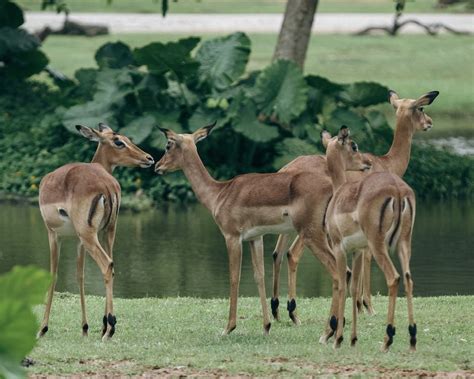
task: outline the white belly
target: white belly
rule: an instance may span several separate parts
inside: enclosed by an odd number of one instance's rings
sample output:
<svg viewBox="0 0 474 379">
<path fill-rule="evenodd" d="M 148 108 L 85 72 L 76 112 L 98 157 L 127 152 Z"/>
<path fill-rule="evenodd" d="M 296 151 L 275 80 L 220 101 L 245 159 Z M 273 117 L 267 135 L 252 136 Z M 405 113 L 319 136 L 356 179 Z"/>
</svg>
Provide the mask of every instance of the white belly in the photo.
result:
<svg viewBox="0 0 474 379">
<path fill-rule="evenodd" d="M 351 235 L 344 237 L 342 241 L 343 246 L 344 250 L 348 253 L 361 248 L 367 247 L 367 240 L 362 230 L 358 230 L 357 232 Z"/>
<path fill-rule="evenodd" d="M 255 226 L 246 230 L 241 233 L 241 239 L 244 241 L 249 241 L 263 235 L 268 234 L 285 234 L 290 232 L 294 230 L 294 227 L 290 217 L 286 217 L 282 223 L 273 225 L 267 225 Z"/>
</svg>

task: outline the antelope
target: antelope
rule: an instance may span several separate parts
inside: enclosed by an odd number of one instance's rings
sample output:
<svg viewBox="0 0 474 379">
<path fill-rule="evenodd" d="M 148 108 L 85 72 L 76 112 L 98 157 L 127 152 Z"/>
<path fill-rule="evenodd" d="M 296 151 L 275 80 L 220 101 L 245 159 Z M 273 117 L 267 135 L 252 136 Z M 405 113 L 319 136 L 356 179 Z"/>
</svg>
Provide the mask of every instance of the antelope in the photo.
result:
<svg viewBox="0 0 474 379">
<path fill-rule="evenodd" d="M 109 126 L 99 122 L 98 130 L 79 125 L 75 126 L 80 134 L 91 141 L 98 142 L 98 147 L 91 163 L 73 163 L 67 164 L 46 175 L 41 181 L 39 191 L 39 203 L 41 214 L 47 229 L 50 249 L 50 269 L 53 279 L 49 289 L 44 315 L 38 337 L 42 337 L 47 331 L 52 302 L 57 278 L 61 238 L 69 236 L 77 236 L 79 240 L 77 251 L 77 278 L 79 286 L 82 315 L 82 334 L 87 337 L 89 327 L 87 321 L 84 290 L 84 277 L 85 251 L 87 250 L 100 269 L 104 279 L 106 290 L 106 300 L 102 334 L 104 341 L 112 337 L 115 331 L 116 319 L 113 310 L 113 249 L 117 219 L 121 198 L 121 189 L 119 183 L 111 174 L 116 166 L 140 167 L 146 168 L 154 164 L 153 158 L 139 148 L 127 137 L 114 132 Z M 104 234 L 104 248 L 99 241 L 99 234 Z"/>
<path fill-rule="evenodd" d="M 179 134 L 167 129 L 161 129 L 167 138 L 167 142 L 164 155 L 155 165 L 155 173 L 161 174 L 182 169 L 198 199 L 211 213 L 225 239 L 229 261 L 230 287 L 230 302 L 228 323 L 222 334 L 227 335 L 236 328 L 237 302 L 240 279 L 242 256 L 242 242 L 249 242 L 255 279 L 258 289 L 262 309 L 264 334 L 268 334 L 271 326 L 267 305 L 264 278 L 263 235 L 270 233 L 286 233 L 296 229 L 305 244 L 312 250 L 327 240 L 324 234 L 324 241 L 318 241 L 314 231 L 320 229 L 318 224 L 324 215 L 315 213 L 313 205 L 319 201 L 318 194 L 312 190 L 318 179 L 312 172 L 283 172 L 264 174 L 249 174 L 241 175 L 227 181 L 216 181 L 208 173 L 197 152 L 196 143 L 207 137 L 216 123 L 198 129 L 193 134 Z M 332 254 L 319 257 L 327 269 L 332 273 L 336 273 L 335 260 Z M 335 309 L 337 299 L 333 298 L 333 313 Z M 337 287 L 332 292 L 337 295 Z M 333 283 L 337 283 L 335 277 Z"/>
<path fill-rule="evenodd" d="M 334 348 L 340 347 L 343 337 L 343 323 L 345 303 L 346 277 L 346 254 L 368 247 L 378 265 L 383 272 L 388 286 L 389 300 L 386 333 L 382 349 L 387 352 L 395 334 L 394 317 L 396 299 L 400 277 L 389 255 L 389 248 L 397 251 L 403 272 L 404 284 L 407 299 L 410 341 L 411 350 L 416 350 L 416 335 L 417 327 L 414 320 L 412 298 L 413 282 L 410 270 L 411 244 L 412 231 L 415 217 L 415 193 L 398 175 L 386 172 L 378 172 L 372 173 L 358 181 L 349 182 L 345 171 L 358 170 L 367 165 L 367 158 L 360 154 L 356 143 L 349 138 L 349 128 L 342 126 L 336 139 L 329 140 L 326 152 L 328 168 L 333 188 L 333 196 L 329 204 L 326 215 L 327 230 L 335 257 L 338 275 L 338 310 L 333 321 L 336 325 Z M 355 346 L 357 339 L 357 299 L 353 297 L 353 316 L 351 346 Z"/>
<path fill-rule="evenodd" d="M 383 156 L 375 156 L 367 153 L 363 156 L 370 158 L 372 162 L 371 172 L 389 172 L 402 178 L 406 171 L 410 158 L 412 138 L 416 131 L 426 131 L 432 128 L 432 119 L 423 111 L 423 107 L 432 103 L 439 93 L 438 91 L 432 91 L 415 100 L 409 99 L 400 99 L 396 91 L 389 91 L 389 101 L 396 111 L 396 124 L 393 141 L 389 151 Z M 332 195 L 332 188 L 325 156 L 317 155 L 310 155 L 297 158 L 282 168 L 279 172 L 312 172 L 319 177 L 312 190 L 318 194 L 318 201 L 313 205 L 321 210 L 316 212 L 321 215 L 318 232 L 320 236 L 325 235 L 323 217 Z M 370 278 L 371 256 L 370 251 L 364 250 L 364 254 L 357 254 L 353 264 L 351 293 L 357 292 L 353 286 L 358 285 L 358 277 L 362 275 L 363 299 L 358 299 L 358 307 L 362 310 L 362 303 L 366 308 L 369 314 L 374 314 L 370 293 Z M 296 325 L 300 322 L 296 314 L 296 277 L 298 264 L 303 252 L 304 244 L 298 235 L 287 252 L 288 260 L 288 306 L 289 316 Z M 289 239 L 289 235 L 280 235 L 273 256 L 273 295 L 271 301 L 272 313 L 275 319 L 279 319 L 278 307 L 279 303 L 279 286 L 281 262 Z M 351 180 L 359 180 L 368 173 L 348 171 L 346 176 Z M 319 247 L 320 255 L 331 254 L 327 247 L 323 245 Z M 329 141 L 330 135 L 325 133 L 322 139 L 324 145 Z"/>
</svg>

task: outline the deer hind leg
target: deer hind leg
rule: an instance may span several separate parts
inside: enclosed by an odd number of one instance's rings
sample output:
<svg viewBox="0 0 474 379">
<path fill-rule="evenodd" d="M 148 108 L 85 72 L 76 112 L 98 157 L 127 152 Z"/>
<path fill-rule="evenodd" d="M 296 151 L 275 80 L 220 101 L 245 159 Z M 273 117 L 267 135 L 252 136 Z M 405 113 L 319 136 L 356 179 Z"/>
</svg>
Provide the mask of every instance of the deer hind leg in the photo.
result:
<svg viewBox="0 0 474 379">
<path fill-rule="evenodd" d="M 369 241 L 369 247 L 373 254 L 375 261 L 383 272 L 384 273 L 388 289 L 389 301 L 387 320 L 386 335 L 384 339 L 384 343 L 382 349 L 383 351 L 387 351 L 393 342 L 393 337 L 395 333 L 394 317 L 396 300 L 400 277 L 389 256 L 387 246 L 381 237 L 378 242 Z"/>
<path fill-rule="evenodd" d="M 279 304 L 279 297 L 280 275 L 281 266 L 283 255 L 287 247 L 289 235 L 285 234 L 280 234 L 278 240 L 273 253 L 273 295 L 271 301 L 271 308 L 273 317 L 278 321 L 279 319 L 279 314 L 278 310 Z"/>
<path fill-rule="evenodd" d="M 374 315 L 376 314 L 372 304 L 371 289 L 371 272 L 372 254 L 370 249 L 364 249 L 363 260 L 363 275 L 361 279 L 362 285 L 362 303 L 366 310 L 369 315 Z"/>
<path fill-rule="evenodd" d="M 43 319 L 40 330 L 37 335 L 37 339 L 45 335 L 48 330 L 49 319 L 52 303 L 55 287 L 57 280 L 58 267 L 60 252 L 60 242 L 58 238 L 57 233 L 49 229 L 48 230 L 48 236 L 50 251 L 50 272 L 53 279 L 51 284 L 49 288 L 47 300 Z"/>
<path fill-rule="evenodd" d="M 106 228 L 105 235 L 103 241 L 104 245 L 104 249 L 106 253 L 110 258 L 113 262 L 113 248 L 115 239 L 116 229 L 116 221 L 114 218 Z M 110 312 L 108 311 L 109 307 L 112 307 L 112 304 L 109 304 L 109 300 L 107 297 L 106 301 L 103 322 L 102 334 L 104 335 L 106 332 L 109 324 L 108 315 Z M 110 286 L 113 290 L 114 272 L 114 268 L 112 268 L 112 276 L 110 280 L 111 282 Z M 115 315 L 112 321 L 116 322 Z"/>
<path fill-rule="evenodd" d="M 89 327 L 88 325 L 86 311 L 85 295 L 84 286 L 84 279 L 85 257 L 85 249 L 81 242 L 79 243 L 77 249 L 77 274 L 76 272 L 77 277 L 80 294 L 80 298 L 82 315 L 82 330 L 83 336 L 87 336 Z"/>
<path fill-rule="evenodd" d="M 99 243 L 96 232 L 91 232 L 86 234 L 80 234 L 79 237 L 82 243 L 101 270 L 104 280 L 106 291 L 106 312 L 107 316 L 105 316 L 104 322 L 107 326 L 103 332 L 103 336 L 102 340 L 104 341 L 112 337 L 115 332 L 116 317 L 114 316 L 113 309 L 113 261 Z"/>
<path fill-rule="evenodd" d="M 250 241 L 250 248 L 252 257 L 252 261 L 254 273 L 254 278 L 258 286 L 258 290 L 262 307 L 263 319 L 264 333 L 268 334 L 271 326 L 266 300 L 265 280 L 264 267 L 264 258 L 263 237 L 258 237 L 260 238 Z"/>
<path fill-rule="evenodd" d="M 226 237 L 226 244 L 228 252 L 229 262 L 230 288 L 230 303 L 228 324 L 222 335 L 226 335 L 232 332 L 236 328 L 237 310 L 237 305 L 239 289 L 242 258 L 242 248 L 241 243 L 238 237 Z"/>
<path fill-rule="evenodd" d="M 357 318 L 362 306 L 360 299 L 360 289 L 361 279 L 363 275 L 363 251 L 356 251 L 353 256 L 352 267 L 352 278 L 351 285 L 352 311 L 352 325 L 351 346 L 355 346 L 358 339 L 357 336 Z"/>
<path fill-rule="evenodd" d="M 296 326 L 297 325 L 301 324 L 296 312 L 296 290 L 297 270 L 299 262 L 304 250 L 304 240 L 298 235 L 290 247 L 288 254 L 288 297 L 287 308 L 290 318 Z"/>
</svg>

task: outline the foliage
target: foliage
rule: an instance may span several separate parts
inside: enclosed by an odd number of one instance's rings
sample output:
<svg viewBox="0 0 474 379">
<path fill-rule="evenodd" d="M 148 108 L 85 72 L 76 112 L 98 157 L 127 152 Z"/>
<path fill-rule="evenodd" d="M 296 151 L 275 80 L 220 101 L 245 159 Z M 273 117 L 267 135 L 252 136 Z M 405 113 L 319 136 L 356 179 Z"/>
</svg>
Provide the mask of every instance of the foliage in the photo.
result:
<svg viewBox="0 0 474 379">
<path fill-rule="evenodd" d="M 36 339 L 35 335 L 38 327 L 36 318 L 31 309 L 33 305 L 39 304 L 43 301 L 44 295 L 50 283 L 50 275 L 46 272 L 33 267 L 23 267 L 15 266 L 11 272 L 0 276 L 0 334 L 2 337 L 0 340 L 0 376 L 7 378 L 17 378 L 26 376 L 24 371 L 20 367 L 19 363 L 32 349 L 36 343 Z"/>
<path fill-rule="evenodd" d="M 167 43 L 154 42 L 133 50 L 123 42 L 107 43 L 98 49 L 95 56 L 99 68 L 76 70 L 74 85 L 54 91 L 34 81 L 0 80 L 8 95 L 0 98 L 0 120 L 7 123 L 0 145 L 5 157 L 0 162 L 0 169 L 4 173 L 0 190 L 32 196 L 37 194 L 40 178 L 47 172 L 69 161 L 90 161 L 95 145 L 79 139 L 73 126 L 79 123 L 94 127 L 100 120 L 109 123 L 114 129 L 131 137 L 158 160 L 162 156 L 165 140 L 157 125 L 180 132 L 190 132 L 214 120 L 218 120 L 218 128 L 207 141 L 198 146 L 202 158 L 214 177 L 226 179 L 244 172 L 265 172 L 277 170 L 299 155 L 322 153 L 320 133 L 324 128 L 335 134 L 342 123 L 350 126 L 362 150 L 382 154 L 388 150 L 393 134 L 383 113 L 372 106 L 387 101 L 387 88 L 377 83 L 359 82 L 348 84 L 336 83 L 315 75 L 304 75 L 292 62 L 278 61 L 260 71 L 245 72 L 251 44 L 243 33 L 237 33 L 203 42 L 194 37 Z M 150 170 L 117 169 L 117 173 L 125 195 L 143 191 L 155 200 L 194 200 L 194 194 L 181 173 L 159 177 Z M 426 181 L 413 181 L 414 187 L 423 194 L 436 193 L 437 197 L 471 195 L 473 191 L 468 171 L 458 170 L 452 174 L 454 183 L 466 184 L 465 189 L 437 192 L 433 187 L 434 178 L 427 176 Z M 435 158 L 442 153 L 427 146 Z M 452 163 L 464 159 L 452 155 Z M 216 58 L 213 50 L 221 51 L 221 56 Z M 413 160 L 421 159 L 420 155 L 413 154 Z M 437 170 L 447 169 L 442 164 Z"/>
<path fill-rule="evenodd" d="M 39 48 L 40 43 L 38 39 L 20 27 L 24 22 L 23 13 L 20 7 L 12 1 L 6 0 L 0 0 L 0 76 L 3 75 L 21 77 L 27 77 L 39 72 L 47 65 L 48 61 L 46 56 Z"/>
</svg>

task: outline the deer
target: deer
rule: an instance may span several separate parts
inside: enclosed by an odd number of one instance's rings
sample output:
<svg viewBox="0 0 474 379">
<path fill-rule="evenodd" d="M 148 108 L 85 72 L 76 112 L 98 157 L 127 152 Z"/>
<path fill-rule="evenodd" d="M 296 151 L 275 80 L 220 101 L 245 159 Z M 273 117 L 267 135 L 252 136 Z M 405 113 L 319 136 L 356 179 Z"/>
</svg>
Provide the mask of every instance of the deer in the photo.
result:
<svg viewBox="0 0 474 379">
<path fill-rule="evenodd" d="M 345 304 L 346 277 L 346 254 L 353 253 L 362 248 L 369 248 L 376 262 L 384 274 L 388 289 L 389 300 L 386 331 L 382 350 L 387 352 L 391 345 L 395 334 L 394 313 L 400 277 L 389 255 L 389 249 L 397 252 L 401 265 L 407 301 L 410 341 L 410 350 L 416 350 L 416 340 L 417 328 L 413 314 L 413 281 L 410 269 L 411 247 L 411 240 L 416 211 L 416 203 L 414 191 L 398 175 L 387 172 L 373 172 L 357 181 L 349 181 L 345 171 L 358 171 L 367 164 L 366 159 L 358 150 L 357 144 L 350 137 L 350 131 L 346 126 L 342 126 L 336 138 L 329 141 L 326 151 L 327 163 L 333 189 L 333 196 L 328 206 L 326 216 L 326 227 L 336 261 L 338 276 L 338 309 L 335 318 L 336 330 L 334 348 L 339 348 L 343 340 L 343 324 Z M 357 339 L 357 299 L 353 297 L 351 346 L 355 346 Z"/>
<path fill-rule="evenodd" d="M 440 93 L 436 91 L 431 91 L 416 99 L 403 99 L 394 91 L 390 89 L 388 98 L 390 103 L 396 111 L 396 123 L 393 141 L 389 151 L 381 157 L 366 153 L 364 155 L 372 160 L 372 166 L 369 172 L 359 172 L 347 171 L 348 180 L 359 180 L 365 175 L 372 172 L 388 172 L 403 178 L 410 160 L 412 138 L 417 131 L 427 131 L 431 129 L 433 124 L 432 120 L 424 111 L 423 107 L 431 104 Z M 332 195 L 332 187 L 327 166 L 326 156 L 320 155 L 299 156 L 282 168 L 279 172 L 312 172 L 319 177 L 312 190 L 318 193 L 319 201 L 313 205 L 322 209 L 317 214 L 324 215 Z M 360 285 L 362 294 L 362 298 L 357 301 L 359 311 L 364 306 L 369 314 L 375 313 L 372 303 L 370 284 L 371 253 L 366 248 L 362 254 L 356 254 L 353 263 L 351 293 L 356 293 L 354 285 Z M 304 243 L 298 235 L 287 252 L 288 262 L 288 298 L 287 309 L 291 320 L 296 324 L 301 323 L 296 313 L 296 280 L 298 264 L 303 253 Z M 273 253 L 273 295 L 271 299 L 272 314 L 275 319 L 279 320 L 279 287 L 281 263 L 289 241 L 289 235 L 280 235 Z M 321 216 L 317 233 L 321 236 L 325 234 L 323 218 Z M 322 142 L 325 148 L 331 137 L 327 132 L 323 134 Z M 321 254 L 330 254 L 326 246 L 320 246 Z M 322 338 L 320 342 L 324 343 L 326 339 Z M 358 283 L 360 277 L 363 283 Z"/>
<path fill-rule="evenodd" d="M 242 243 L 248 242 L 250 247 L 254 276 L 258 289 L 262 309 L 264 334 L 268 334 L 271 326 L 266 300 L 266 293 L 264 279 L 263 235 L 271 233 L 286 234 L 293 230 L 297 231 L 305 245 L 314 251 L 330 273 L 334 275 L 333 286 L 337 283 L 335 259 L 331 253 L 322 256 L 316 248 L 327 240 L 324 234 L 324 241 L 318 241 L 319 236 L 315 233 L 323 216 L 315 213 L 314 203 L 319 201 L 318 194 L 312 190 L 319 177 L 310 172 L 286 172 L 251 174 L 243 174 L 226 181 L 218 181 L 211 177 L 198 154 L 196 144 L 208 136 L 217 123 L 213 123 L 190 133 L 179 134 L 169 129 L 161 129 L 167 140 L 164 154 L 155 166 L 155 172 L 160 175 L 170 172 L 181 170 L 188 179 L 197 198 L 211 213 L 225 240 L 229 261 L 230 299 L 228 323 L 222 334 L 227 335 L 236 328 L 237 314 L 237 306 L 242 258 Z M 331 312 L 335 313 L 337 302 L 337 287 L 335 287 Z M 326 330 L 326 335 L 332 331 Z"/>
<path fill-rule="evenodd" d="M 121 199 L 121 186 L 112 174 L 115 167 L 122 166 L 148 168 L 154 164 L 154 159 L 125 136 L 114 132 L 107 124 L 99 123 L 97 129 L 76 125 L 77 131 L 84 137 L 99 144 L 91 163 L 72 163 L 66 164 L 44 176 L 39 186 L 39 205 L 41 214 L 47 230 L 50 250 L 50 271 L 53 279 L 48 292 L 44 315 L 37 338 L 44 336 L 48 330 L 48 326 L 54 292 L 57 279 L 61 240 L 66 237 L 77 237 L 79 241 L 77 252 L 77 279 L 79 287 L 82 316 L 82 334 L 87 337 L 89 328 L 87 319 L 84 286 L 85 251 L 87 251 L 100 268 L 106 288 L 106 300 L 103 320 L 102 337 L 103 342 L 109 339 L 115 334 L 116 317 L 113 310 L 113 250 L 117 220 Z M 103 247 L 99 241 L 99 235 L 104 235 Z"/>
</svg>

